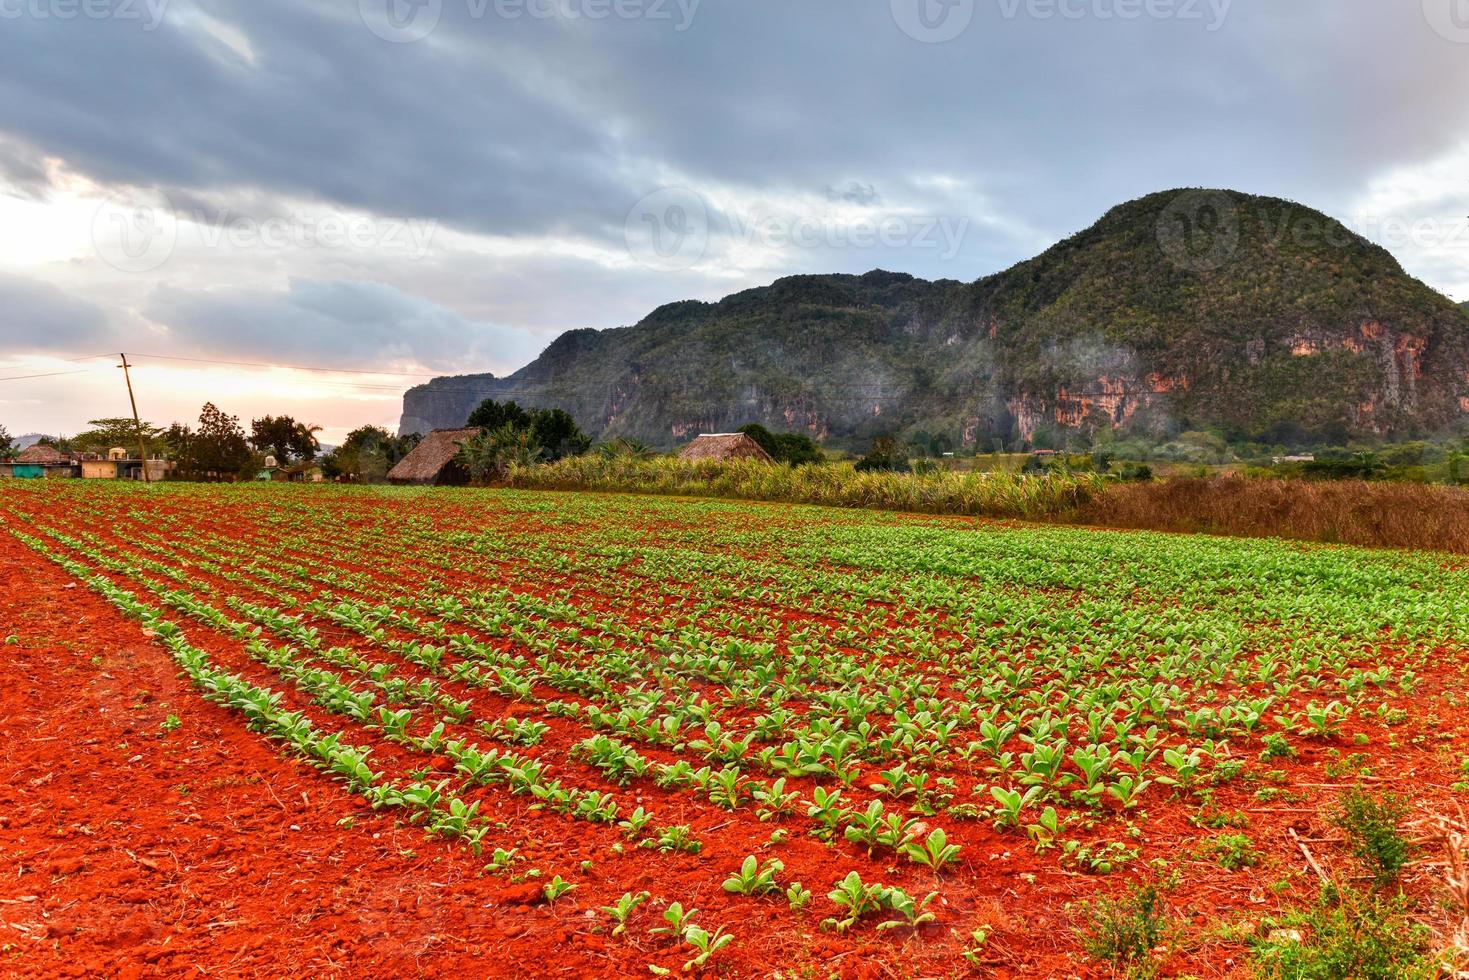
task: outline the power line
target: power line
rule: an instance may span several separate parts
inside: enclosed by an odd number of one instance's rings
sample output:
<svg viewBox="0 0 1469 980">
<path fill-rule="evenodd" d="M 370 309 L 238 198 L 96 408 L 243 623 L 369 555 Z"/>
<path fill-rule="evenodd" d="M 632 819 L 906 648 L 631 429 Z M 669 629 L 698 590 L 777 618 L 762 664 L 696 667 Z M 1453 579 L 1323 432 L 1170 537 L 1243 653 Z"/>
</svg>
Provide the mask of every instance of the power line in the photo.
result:
<svg viewBox="0 0 1469 980">
<path fill-rule="evenodd" d="M 434 373 L 418 373 L 357 369 L 349 369 L 247 361 L 184 356 L 141 353 L 132 353 L 131 357 L 181 361 L 232 366 L 241 366 L 314 372 L 394 377 L 432 378 L 444 375 Z"/>
<path fill-rule="evenodd" d="M 36 374 L 0 378 L 0 382 L 25 380 L 57 377 L 80 374 L 91 373 L 91 369 L 76 370 Z"/>
</svg>

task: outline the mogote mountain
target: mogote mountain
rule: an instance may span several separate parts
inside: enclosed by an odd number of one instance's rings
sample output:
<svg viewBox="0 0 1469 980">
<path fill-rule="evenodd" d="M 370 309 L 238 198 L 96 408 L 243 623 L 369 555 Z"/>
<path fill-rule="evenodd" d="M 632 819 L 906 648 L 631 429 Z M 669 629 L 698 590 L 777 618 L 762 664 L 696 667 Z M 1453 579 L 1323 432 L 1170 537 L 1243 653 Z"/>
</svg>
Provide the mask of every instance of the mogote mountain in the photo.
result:
<svg viewBox="0 0 1469 980">
<path fill-rule="evenodd" d="M 1315 210 L 1284 200 L 1225 191 L 1181 190 L 1150 195 L 1115 208 L 1087 229 L 1011 269 L 970 283 L 922 280 L 892 272 L 791 277 L 711 303 L 688 301 L 660 307 L 633 327 L 564 333 L 530 365 L 505 378 L 477 375 L 435 379 L 406 393 L 402 431 L 461 426 L 474 406 L 487 397 L 569 409 L 587 431 L 601 437 L 630 436 L 660 447 L 753 421 L 856 447 L 875 435 L 925 432 L 977 449 L 1109 428 L 1159 435 L 1206 426 L 1271 442 L 1376 435 L 1398 438 L 1439 431 L 1469 416 L 1469 312 L 1404 272 L 1392 255 Z"/>
</svg>

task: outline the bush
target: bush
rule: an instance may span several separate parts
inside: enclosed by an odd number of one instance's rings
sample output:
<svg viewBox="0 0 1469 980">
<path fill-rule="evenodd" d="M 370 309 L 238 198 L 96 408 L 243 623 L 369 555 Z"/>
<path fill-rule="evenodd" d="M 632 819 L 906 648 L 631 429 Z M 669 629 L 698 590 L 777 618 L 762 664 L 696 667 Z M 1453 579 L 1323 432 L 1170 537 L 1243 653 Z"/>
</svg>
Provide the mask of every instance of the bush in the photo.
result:
<svg viewBox="0 0 1469 980">
<path fill-rule="evenodd" d="M 1426 980 L 1438 976 L 1438 970 L 1423 956 L 1429 931 L 1409 920 L 1405 900 L 1400 897 L 1387 898 L 1355 891 L 1347 887 L 1326 885 L 1312 910 L 1292 916 L 1280 923 L 1266 922 L 1265 937 L 1254 945 L 1254 965 L 1258 976 L 1283 980 Z M 1303 934 L 1299 943 L 1269 926 L 1290 926 Z"/>
<path fill-rule="evenodd" d="M 1080 906 L 1087 922 L 1076 931 L 1083 947 L 1093 959 L 1126 967 L 1133 976 L 1151 976 L 1156 970 L 1152 952 L 1165 938 L 1168 932 L 1168 912 L 1157 886 L 1149 885 L 1136 889 L 1127 899 L 1119 900 L 1105 898 Z"/>
<path fill-rule="evenodd" d="M 529 466 L 541 458 L 543 451 L 530 429 L 515 427 L 507 424 L 492 430 L 484 430 L 462 443 L 455 460 L 467 470 L 472 481 L 479 484 L 503 480 L 513 466 Z"/>
<path fill-rule="evenodd" d="M 1205 854 L 1226 870 L 1235 871 L 1258 864 L 1261 858 L 1260 854 L 1254 847 L 1250 838 L 1244 834 L 1224 834 L 1216 837 L 1205 847 Z"/>
<path fill-rule="evenodd" d="M 911 467 L 906 454 L 901 451 L 894 439 L 886 437 L 874 438 L 872 450 L 855 464 L 856 471 L 860 473 L 871 473 L 882 472 L 905 473 L 910 471 Z"/>
<path fill-rule="evenodd" d="M 1407 803 L 1398 797 L 1389 794 L 1379 799 L 1354 789 L 1343 796 L 1340 809 L 1332 818 L 1332 823 L 1346 834 L 1354 854 L 1371 867 L 1375 883 L 1380 887 L 1394 882 L 1409 859 L 1410 845 L 1397 829 L 1408 812 Z"/>
</svg>

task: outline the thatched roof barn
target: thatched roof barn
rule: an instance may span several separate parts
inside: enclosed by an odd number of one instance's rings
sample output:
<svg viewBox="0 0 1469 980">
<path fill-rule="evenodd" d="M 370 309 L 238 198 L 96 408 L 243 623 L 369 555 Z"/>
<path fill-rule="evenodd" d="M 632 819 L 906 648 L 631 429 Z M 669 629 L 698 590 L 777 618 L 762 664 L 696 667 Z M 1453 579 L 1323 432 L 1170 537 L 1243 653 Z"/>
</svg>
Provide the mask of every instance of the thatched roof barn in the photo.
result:
<svg viewBox="0 0 1469 980">
<path fill-rule="evenodd" d="M 65 465 L 71 463 L 71 457 L 48 445 L 36 444 L 25 449 L 16 457 L 15 462 L 23 464 L 48 466 L 57 465 Z"/>
<path fill-rule="evenodd" d="M 718 460 L 723 461 L 743 459 L 749 459 L 767 462 L 773 462 L 772 458 L 748 435 L 741 433 L 702 434 L 680 452 L 679 459 L 691 461 L 706 460 Z"/>
<path fill-rule="evenodd" d="M 480 429 L 472 427 L 459 429 L 442 429 L 432 431 L 406 456 L 388 472 L 387 479 L 393 484 L 456 485 L 468 483 L 468 472 L 454 460 L 461 444 L 479 433 Z"/>
<path fill-rule="evenodd" d="M 24 449 L 14 460 L 6 464 L 6 472 L 0 475 L 16 478 L 32 479 L 69 478 L 80 474 L 80 466 L 71 454 L 63 453 L 50 446 L 37 444 Z"/>
</svg>

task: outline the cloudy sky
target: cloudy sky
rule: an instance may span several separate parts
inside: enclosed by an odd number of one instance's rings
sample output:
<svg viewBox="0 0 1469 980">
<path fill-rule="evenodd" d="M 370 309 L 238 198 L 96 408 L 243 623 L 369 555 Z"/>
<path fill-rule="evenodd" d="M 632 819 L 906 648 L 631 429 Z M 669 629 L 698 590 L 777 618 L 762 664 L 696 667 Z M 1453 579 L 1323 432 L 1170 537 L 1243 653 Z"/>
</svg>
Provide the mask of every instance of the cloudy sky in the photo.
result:
<svg viewBox="0 0 1469 980">
<path fill-rule="evenodd" d="M 77 431 L 90 419 L 128 411 L 114 351 L 134 358 L 141 413 L 155 422 L 192 419 L 206 398 L 243 417 L 283 411 L 325 426 L 328 441 L 363 422 L 396 426 L 402 388 L 433 374 L 515 370 L 564 329 L 629 325 L 664 301 L 714 298 L 791 273 L 896 269 L 928 278 L 976 279 L 1032 255 L 1127 199 L 1165 188 L 1206 185 L 1283 196 L 1320 208 L 1393 250 L 1411 272 L 1460 301 L 1469 293 L 1469 0 L 1201 0 L 0 0 L 0 420 L 12 433 Z"/>
</svg>

